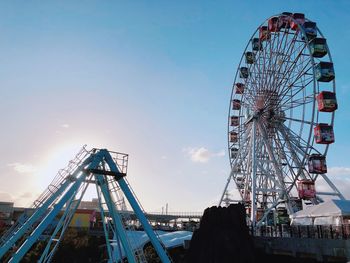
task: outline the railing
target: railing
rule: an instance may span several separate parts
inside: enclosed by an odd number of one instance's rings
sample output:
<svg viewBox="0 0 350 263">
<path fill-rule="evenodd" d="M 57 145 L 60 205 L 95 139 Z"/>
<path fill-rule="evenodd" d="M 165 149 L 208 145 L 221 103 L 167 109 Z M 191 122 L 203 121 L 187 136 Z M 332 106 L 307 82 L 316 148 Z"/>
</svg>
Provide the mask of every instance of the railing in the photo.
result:
<svg viewBox="0 0 350 263">
<path fill-rule="evenodd" d="M 86 145 L 84 145 L 80 151 L 76 155 L 68 164 L 65 168 L 59 170 L 58 172 L 51 183 L 47 188 L 34 202 L 32 206 L 32 208 L 36 208 L 35 209 L 39 207 L 44 203 L 54 194 L 58 191 L 61 186 L 69 176 L 73 175 L 72 174 L 77 168 L 87 157 L 90 153 L 91 152 L 86 149 Z"/>
<path fill-rule="evenodd" d="M 111 155 L 113 160 L 117 166 L 119 170 L 120 173 L 127 174 L 128 162 L 128 154 L 118 152 L 110 151 L 109 150 L 110 155 Z"/>
<path fill-rule="evenodd" d="M 181 218 L 201 218 L 203 214 L 203 212 L 170 212 L 166 213 L 158 212 L 147 212 L 146 215 L 165 216 L 170 216 Z"/>
<path fill-rule="evenodd" d="M 261 226 L 254 229 L 250 228 L 252 236 L 269 237 L 303 238 L 322 239 L 350 239 L 350 224 L 336 225 L 289 225 L 281 224 L 283 225 L 269 226 Z"/>
</svg>

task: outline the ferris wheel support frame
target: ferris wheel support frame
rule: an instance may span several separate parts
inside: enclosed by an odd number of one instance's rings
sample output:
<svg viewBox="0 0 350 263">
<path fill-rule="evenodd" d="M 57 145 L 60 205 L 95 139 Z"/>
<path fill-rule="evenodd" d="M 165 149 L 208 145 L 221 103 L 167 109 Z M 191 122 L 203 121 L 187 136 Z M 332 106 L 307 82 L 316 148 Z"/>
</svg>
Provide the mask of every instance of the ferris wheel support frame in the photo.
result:
<svg viewBox="0 0 350 263">
<path fill-rule="evenodd" d="M 327 168 L 311 168 L 313 160 L 320 161 L 322 156 L 324 161 L 332 139 L 319 139 L 321 135 L 320 127 L 323 122 L 333 129 L 334 121 L 334 112 L 337 108 L 331 110 L 325 106 L 321 106 L 319 99 L 327 99 L 320 95 L 322 90 L 333 94 L 335 99 L 335 84 L 334 75 L 329 77 L 328 69 L 334 73 L 333 64 L 329 48 L 323 35 L 318 28 L 316 24 L 299 13 L 284 13 L 271 17 L 260 25 L 249 40 L 242 55 L 236 73 L 230 101 L 228 125 L 228 146 L 231 169 L 218 205 L 224 202 L 227 206 L 230 202 L 228 187 L 233 181 L 241 197 L 241 201 L 246 205 L 248 217 L 252 225 L 261 224 L 261 211 L 265 220 L 272 208 L 282 212 L 286 210 L 289 215 L 301 209 L 302 206 L 310 203 L 302 200 L 309 200 L 315 205 L 322 201 L 320 195 L 325 194 L 333 195 L 343 199 L 343 195 L 321 170 Z M 314 191 L 315 180 L 319 177 L 323 177 L 325 181 L 333 192 L 325 193 Z M 270 29 L 270 19 L 278 24 L 275 29 Z M 324 51 L 310 46 L 322 43 Z M 312 33 L 308 27 L 311 23 L 314 27 Z M 304 188 L 307 184 L 313 184 L 313 188 Z M 332 67 L 324 70 L 321 65 Z M 323 82 L 332 82 L 327 87 Z M 320 38 L 312 44 L 312 39 Z M 325 58 L 329 58 L 329 62 L 323 62 Z M 315 104 L 317 95 L 318 106 Z M 318 129 L 318 134 L 316 139 L 316 129 Z M 318 155 L 320 159 L 314 158 Z"/>
<path fill-rule="evenodd" d="M 252 191 L 251 198 L 251 207 L 252 211 L 255 211 L 256 209 L 256 205 L 257 205 L 255 201 L 256 199 L 256 187 L 257 169 L 256 150 L 256 118 L 252 118 L 252 188 L 251 193 Z M 256 222 L 256 213 L 251 213 L 251 221 L 253 226 L 255 226 Z"/>
</svg>

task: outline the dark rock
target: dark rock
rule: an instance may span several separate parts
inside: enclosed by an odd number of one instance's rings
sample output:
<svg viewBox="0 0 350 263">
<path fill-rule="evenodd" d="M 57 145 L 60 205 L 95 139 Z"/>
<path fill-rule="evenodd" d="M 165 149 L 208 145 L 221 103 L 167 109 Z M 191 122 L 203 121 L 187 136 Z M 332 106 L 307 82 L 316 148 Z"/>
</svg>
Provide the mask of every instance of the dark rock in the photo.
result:
<svg viewBox="0 0 350 263">
<path fill-rule="evenodd" d="M 253 263 L 254 261 L 254 250 L 253 241 L 249 233 L 249 229 L 246 223 L 246 215 L 244 206 L 241 204 L 232 204 L 228 207 L 218 207 L 214 206 L 206 209 L 201 220 L 199 229 L 195 230 L 192 237 L 188 251 L 185 258 L 186 263 Z"/>
</svg>

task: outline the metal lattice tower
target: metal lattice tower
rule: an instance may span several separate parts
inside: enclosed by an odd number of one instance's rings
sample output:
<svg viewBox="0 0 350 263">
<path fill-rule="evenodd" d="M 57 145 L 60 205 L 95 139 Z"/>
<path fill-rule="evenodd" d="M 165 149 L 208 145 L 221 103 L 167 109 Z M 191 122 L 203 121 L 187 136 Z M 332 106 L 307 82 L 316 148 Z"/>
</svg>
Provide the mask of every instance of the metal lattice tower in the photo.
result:
<svg viewBox="0 0 350 263">
<path fill-rule="evenodd" d="M 131 223 L 130 211 L 126 211 L 126 199 L 150 240 L 162 262 L 172 262 L 149 223 L 140 204 L 125 177 L 127 173 L 128 161 L 128 155 L 103 149 L 97 149 L 87 150 L 85 145 L 66 168 L 59 171 L 52 182 L 33 204 L 33 213 L 29 215 L 24 213 L 14 225 L 0 238 L 0 261 L 6 260 L 10 262 L 19 262 L 62 210 L 63 212 L 54 228 L 39 261 L 40 262 L 50 262 L 70 222 L 84 195 L 87 188 L 90 184 L 95 184 L 98 197 L 106 244 L 107 254 L 110 262 L 118 262 L 125 256 L 130 263 L 135 262 L 147 262 L 142 247 L 138 247 L 131 233 L 135 230 Z M 16 251 L 12 250 L 13 246 L 19 247 Z M 110 230 L 113 234 L 113 238 L 110 238 Z M 112 220 L 107 220 L 107 215 Z"/>
</svg>

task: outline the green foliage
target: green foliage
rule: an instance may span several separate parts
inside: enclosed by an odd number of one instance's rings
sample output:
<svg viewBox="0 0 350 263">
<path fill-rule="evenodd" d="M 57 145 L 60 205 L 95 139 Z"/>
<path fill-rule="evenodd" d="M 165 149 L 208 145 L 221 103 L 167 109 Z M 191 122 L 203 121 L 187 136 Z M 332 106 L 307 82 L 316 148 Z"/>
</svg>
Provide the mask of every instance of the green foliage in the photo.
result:
<svg viewBox="0 0 350 263">
<path fill-rule="evenodd" d="M 25 263 L 36 262 L 40 257 L 43 251 L 44 250 L 47 243 L 47 242 L 42 241 L 38 241 L 33 247 L 24 257 L 21 262 L 21 263 Z"/>
<path fill-rule="evenodd" d="M 144 252 L 146 259 L 148 263 L 162 263 L 155 250 L 153 246 L 149 243 L 147 244 L 146 244 L 144 248 Z"/>
<path fill-rule="evenodd" d="M 104 236 L 93 236 L 89 234 L 88 230 L 81 229 L 69 228 L 66 231 L 53 257 L 52 262 L 59 263 L 78 263 L 82 262 L 86 263 L 91 262 L 95 263 L 102 262 L 107 262 L 107 258 L 105 238 Z M 33 246 L 21 261 L 21 263 L 29 263 L 38 261 L 47 244 L 47 241 L 39 241 Z M 144 248 L 144 253 L 148 263 L 162 263 L 151 243 L 147 243 Z M 176 248 L 169 251 L 170 255 L 175 263 L 180 263 L 184 262 L 184 256 L 186 251 L 182 248 Z M 127 258 L 122 261 L 128 263 Z"/>
<path fill-rule="evenodd" d="M 58 249 L 54 256 L 53 262 L 100 262 L 102 259 L 102 251 L 98 248 L 105 243 L 104 238 L 100 237 L 93 236 L 89 236 L 87 231 L 78 231 L 75 229 L 69 229 L 65 234 L 63 240 L 62 240 Z"/>
</svg>

